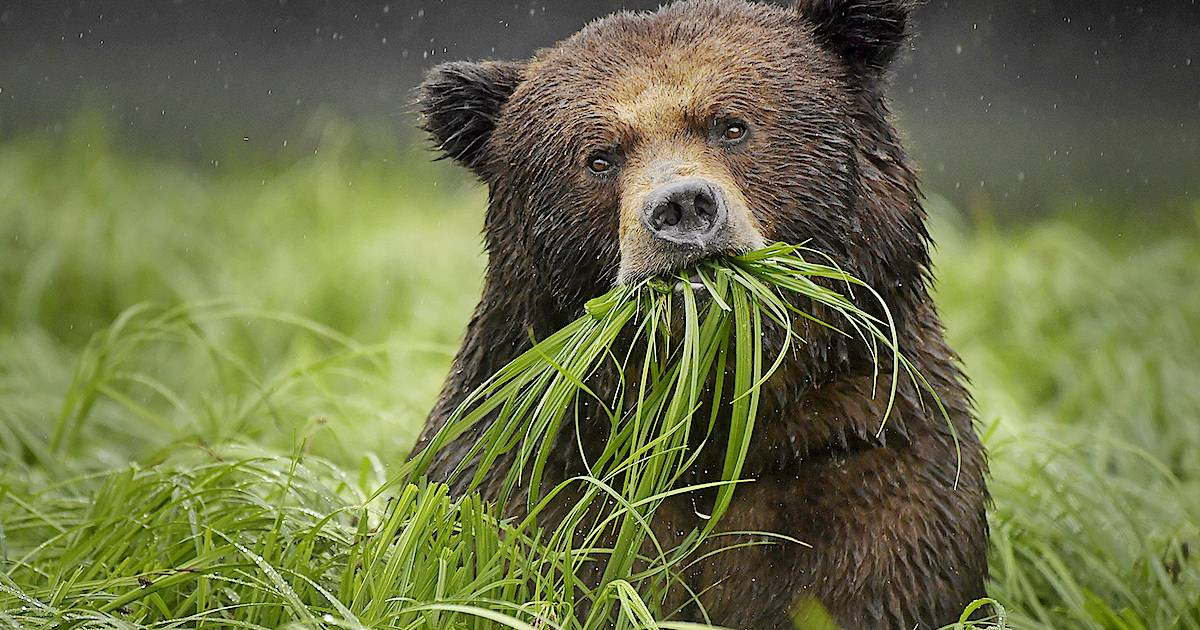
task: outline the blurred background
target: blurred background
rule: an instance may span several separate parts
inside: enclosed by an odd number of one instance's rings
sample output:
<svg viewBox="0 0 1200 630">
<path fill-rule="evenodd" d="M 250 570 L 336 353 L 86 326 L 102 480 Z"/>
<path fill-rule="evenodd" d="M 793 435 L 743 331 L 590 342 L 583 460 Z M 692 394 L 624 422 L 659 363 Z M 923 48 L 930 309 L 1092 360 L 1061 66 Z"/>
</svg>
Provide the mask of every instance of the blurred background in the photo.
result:
<svg viewBox="0 0 1200 630">
<path fill-rule="evenodd" d="M 83 611 L 101 601 L 75 569 L 86 562 L 63 550 L 63 526 L 82 526 L 110 471 L 193 465 L 231 445 L 273 457 L 302 452 L 328 460 L 332 472 L 311 481 L 332 488 L 375 489 L 404 460 L 444 377 L 476 299 L 484 262 L 479 235 L 486 192 L 453 164 L 431 161 L 427 141 L 413 129 L 412 88 L 433 63 L 461 59 L 525 57 L 611 10 L 652 8 L 658 2 L 589 0 L 319 2 L 307 0 L 0 0 L 0 617 L 30 608 L 6 583 L 62 608 L 64 582 Z M 992 594 L 1004 604 L 1016 628 L 1200 628 L 1200 224 L 1200 5 L 1197 0 L 931 0 L 917 11 L 915 40 L 894 73 L 894 108 L 924 177 L 936 250 L 938 306 L 971 381 L 991 459 Z"/>
<path fill-rule="evenodd" d="M 295 133 L 318 112 L 370 122 L 401 138 L 412 138 L 411 89 L 428 66 L 448 59 L 521 58 L 574 32 L 582 23 L 617 9 L 649 9 L 660 2 L 635 0 L 380 0 L 376 2 L 133 0 L 6 0 L 0 4 L 0 133 L 9 136 L 31 130 L 60 135 L 64 122 L 86 107 L 104 112 L 124 143 L 158 155 L 203 161 L 225 157 L 236 147 L 264 156 L 311 150 Z M 1136 213 L 1164 213 L 1196 195 L 1200 171 L 1200 7 L 1195 0 L 1020 0 L 998 3 L 987 0 L 932 0 L 919 9 L 911 54 L 896 69 L 894 101 L 930 189 L 963 206 L 974 205 L 1005 216 L 1037 214 L 1064 204 L 1100 203 Z"/>
</svg>

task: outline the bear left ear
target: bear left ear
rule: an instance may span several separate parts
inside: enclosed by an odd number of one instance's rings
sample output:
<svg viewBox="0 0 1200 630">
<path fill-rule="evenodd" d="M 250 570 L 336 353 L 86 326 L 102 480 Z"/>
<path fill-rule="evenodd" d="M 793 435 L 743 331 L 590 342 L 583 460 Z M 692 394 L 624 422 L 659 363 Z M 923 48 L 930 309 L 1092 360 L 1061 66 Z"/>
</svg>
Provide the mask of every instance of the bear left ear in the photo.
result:
<svg viewBox="0 0 1200 630">
<path fill-rule="evenodd" d="M 893 61 L 909 34 L 908 28 L 912 11 L 918 3 L 914 0 L 797 0 L 795 5 L 802 17 L 813 25 L 815 35 L 821 43 L 831 48 L 853 66 L 874 75 L 883 73 Z"/>
<path fill-rule="evenodd" d="M 422 128 L 429 132 L 443 156 L 457 160 L 480 175 L 485 161 L 485 149 L 502 109 L 521 81 L 524 63 L 487 61 L 483 62 L 452 62 L 439 65 L 430 70 L 419 89 L 418 103 Z"/>
</svg>

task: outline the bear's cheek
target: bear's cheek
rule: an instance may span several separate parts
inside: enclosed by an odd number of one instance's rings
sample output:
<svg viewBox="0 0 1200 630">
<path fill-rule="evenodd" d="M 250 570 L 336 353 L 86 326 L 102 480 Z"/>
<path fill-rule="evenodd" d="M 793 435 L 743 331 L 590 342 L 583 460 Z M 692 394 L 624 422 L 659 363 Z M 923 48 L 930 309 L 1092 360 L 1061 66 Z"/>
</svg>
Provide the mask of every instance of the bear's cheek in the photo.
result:
<svg viewBox="0 0 1200 630">
<path fill-rule="evenodd" d="M 539 289 L 553 295 L 570 313 L 582 307 L 582 301 L 602 294 L 615 284 L 619 257 L 616 189 L 609 186 L 598 186 L 564 171 L 543 171 L 527 189 L 535 192 L 531 196 L 515 197 L 508 206 L 513 213 L 508 220 L 519 226 L 520 241 L 537 273 L 530 279 L 539 283 Z"/>
<path fill-rule="evenodd" d="M 753 151 L 736 157 L 730 168 L 740 182 L 750 209 L 766 241 L 805 242 L 818 246 L 838 242 L 852 235 L 857 229 L 856 202 L 860 179 L 851 144 L 842 138 L 822 131 L 802 128 L 776 132 Z M 838 247 L 822 247 L 832 255 Z"/>
</svg>

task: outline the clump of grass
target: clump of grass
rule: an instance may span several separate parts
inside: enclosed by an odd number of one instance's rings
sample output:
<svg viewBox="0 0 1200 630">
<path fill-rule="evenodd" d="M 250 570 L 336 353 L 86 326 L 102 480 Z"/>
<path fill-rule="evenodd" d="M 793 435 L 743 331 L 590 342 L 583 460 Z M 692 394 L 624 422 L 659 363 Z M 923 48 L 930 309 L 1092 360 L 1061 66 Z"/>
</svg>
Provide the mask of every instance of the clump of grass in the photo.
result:
<svg viewBox="0 0 1200 630">
<path fill-rule="evenodd" d="M 501 507 L 522 500 L 526 529 L 565 495 L 574 501 L 545 544 L 567 560 L 561 573 L 567 593 L 581 588 L 580 600 L 589 602 L 585 628 L 606 624 L 626 588 L 645 597 L 650 613 L 665 613 L 657 608 L 677 579 L 675 573 L 713 532 L 732 501 L 753 435 L 762 386 L 801 342 L 798 320 L 858 339 L 875 359 L 878 372 L 890 372 L 888 412 L 902 368 L 919 378 L 896 349 L 896 336 L 884 303 L 872 289 L 833 265 L 809 263 L 800 247 L 781 244 L 725 260 L 704 262 L 696 270 L 621 287 L 587 304 L 587 314 L 541 342 L 503 368 L 465 401 L 412 466 L 422 472 L 441 448 L 479 423 L 487 424 L 450 476 L 471 491 L 506 469 L 496 499 Z M 563 426 L 573 421 L 578 442 L 581 400 L 608 419 L 609 428 L 602 451 L 588 453 L 591 445 L 576 443 L 586 471 L 547 488 L 546 465 L 560 444 Z M 650 531 L 655 512 L 667 497 L 699 490 L 715 490 L 715 500 L 704 526 L 688 534 L 679 548 L 664 548 Z M 724 448 L 719 479 L 698 485 L 684 483 L 705 448 Z M 845 293 L 859 292 L 877 298 L 885 316 L 881 320 L 858 307 Z M 605 569 L 597 585 L 584 584 L 573 577 L 602 556 Z M 615 391 L 596 390 L 589 384 L 606 368 L 616 369 Z M 708 444 L 719 421 L 724 439 Z M 891 370 L 879 370 L 879 362 L 887 354 Z M 820 312 L 830 321 L 818 320 L 812 313 Z"/>
<path fill-rule="evenodd" d="M 344 474 L 318 458 L 261 457 L 230 452 L 228 461 L 178 461 L 172 466 L 145 470 L 131 469 L 109 476 L 89 501 L 54 505 L 53 518 L 34 512 L 5 524 L 16 533 L 31 526 L 46 530 L 46 543 L 14 559 L 0 578 L 0 626 L 21 627 L 127 628 L 141 627 L 342 628 L 532 628 L 516 617 L 546 621 L 561 613 L 561 603 L 537 601 L 543 557 L 529 550 L 536 544 L 494 517 L 477 496 L 451 501 L 444 486 L 400 485 L 385 502 L 357 492 L 350 480 L 329 484 Z M 32 499 L 43 502 L 70 488 L 51 486 Z"/>
</svg>

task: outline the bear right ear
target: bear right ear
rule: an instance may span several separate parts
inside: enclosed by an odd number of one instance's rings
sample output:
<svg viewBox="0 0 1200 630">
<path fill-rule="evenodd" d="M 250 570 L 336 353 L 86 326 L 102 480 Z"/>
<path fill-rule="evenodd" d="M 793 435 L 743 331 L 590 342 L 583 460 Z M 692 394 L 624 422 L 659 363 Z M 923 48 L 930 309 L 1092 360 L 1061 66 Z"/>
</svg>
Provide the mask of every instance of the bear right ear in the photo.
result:
<svg viewBox="0 0 1200 630">
<path fill-rule="evenodd" d="M 478 173 L 484 162 L 484 151 L 504 105 L 520 83 L 524 64 L 517 62 L 488 62 L 459 62 L 445 63 L 432 68 L 419 88 L 418 105 L 421 115 L 421 126 L 432 136 L 443 156 L 454 159 Z"/>
<path fill-rule="evenodd" d="M 893 61 L 909 34 L 909 21 L 919 0 L 795 0 L 795 6 L 801 16 L 813 26 L 814 34 L 821 43 L 831 48 L 851 65 L 871 75 L 881 74 Z"/>
</svg>

